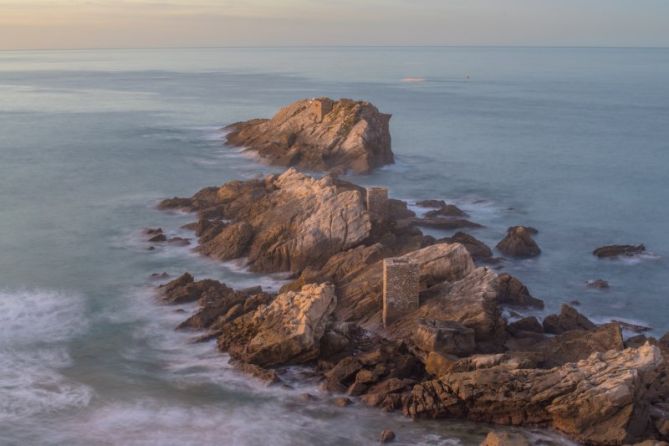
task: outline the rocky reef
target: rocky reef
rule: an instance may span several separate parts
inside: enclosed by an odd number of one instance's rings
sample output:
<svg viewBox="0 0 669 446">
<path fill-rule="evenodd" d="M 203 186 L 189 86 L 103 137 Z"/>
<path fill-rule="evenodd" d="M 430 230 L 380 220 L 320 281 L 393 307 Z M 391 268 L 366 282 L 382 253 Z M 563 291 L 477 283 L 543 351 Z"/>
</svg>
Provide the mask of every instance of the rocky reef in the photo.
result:
<svg viewBox="0 0 669 446">
<path fill-rule="evenodd" d="M 194 332 L 197 341 L 215 340 L 219 349 L 229 354 L 237 368 L 268 382 L 281 381 L 285 365 L 308 364 L 321 381 L 323 389 L 338 395 L 335 403 L 343 407 L 355 402 L 416 417 L 461 418 L 494 424 L 549 427 L 587 445 L 619 445 L 669 439 L 669 368 L 664 358 L 669 354 L 669 335 L 659 340 L 641 335 L 624 341 L 621 323 L 595 324 L 568 304 L 542 320 L 516 312 L 545 307 L 516 277 L 486 267 L 493 261 L 491 248 L 463 231 L 441 241 L 422 233 L 419 226 L 429 226 L 429 219 L 450 222 L 467 217 L 463 211 L 436 199 L 421 203 L 435 211 L 418 219 L 405 202 L 387 197 L 387 191 L 366 189 L 329 175 L 317 179 L 291 168 L 281 174 L 205 188 L 191 197 L 163 200 L 160 209 L 180 209 L 197 214 L 197 221 L 188 226 L 198 238 L 197 252 L 221 261 L 243 258 L 251 270 L 265 273 L 284 272 L 291 275 L 280 291 L 271 294 L 258 287 L 238 291 L 213 279 L 197 280 L 187 273 L 157 288 L 164 304 L 197 303 L 197 310 L 177 328 Z M 278 154 L 281 145 L 270 140 L 300 127 L 304 132 L 289 139 L 291 149 L 278 159 L 281 164 L 326 169 L 345 167 L 362 172 L 393 158 L 364 158 L 363 151 L 341 152 L 355 134 L 370 126 L 364 119 L 388 119 L 368 104 L 320 99 L 292 104 L 270 121 L 236 124 L 230 137 L 235 142 Z M 511 228 L 497 249 L 511 257 L 532 257 L 541 252 L 532 237 L 537 230 L 520 226 Z M 340 126 L 341 107 L 356 109 L 352 128 L 330 149 L 333 156 L 323 157 L 325 132 L 321 125 Z M 395 302 L 389 296 L 394 291 L 407 302 L 390 319 L 384 311 Z M 507 434 L 491 434 L 487 444 L 511 444 Z M 309 118 L 309 126 L 303 128 L 292 122 Z M 399 281 L 388 261 L 403 271 Z M 385 138 L 362 138 L 377 144 Z"/>
<path fill-rule="evenodd" d="M 350 170 L 357 173 L 367 173 L 377 167 L 394 162 L 389 129 L 390 115 L 382 113 L 373 105 L 368 102 L 343 99 L 337 101 L 327 98 L 302 99 L 282 108 L 272 119 L 256 119 L 232 124 L 227 127 L 227 143 L 233 146 L 242 146 L 257 153 L 272 164 L 289 167 L 293 166 L 311 170 L 324 171 L 345 171 Z"/>
</svg>

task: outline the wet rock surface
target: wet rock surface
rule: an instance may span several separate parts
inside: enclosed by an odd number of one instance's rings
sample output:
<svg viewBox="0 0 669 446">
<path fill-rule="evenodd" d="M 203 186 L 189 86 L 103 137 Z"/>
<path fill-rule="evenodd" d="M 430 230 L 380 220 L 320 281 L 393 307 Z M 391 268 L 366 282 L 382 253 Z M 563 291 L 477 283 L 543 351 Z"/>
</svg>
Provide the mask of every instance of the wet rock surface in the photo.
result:
<svg viewBox="0 0 669 446">
<path fill-rule="evenodd" d="M 382 113 L 373 105 L 368 102 L 343 99 L 337 101 L 327 98 L 302 99 L 283 108 L 271 119 L 256 119 L 232 124 L 227 127 L 227 143 L 234 146 L 242 146 L 257 153 L 272 164 L 289 167 L 293 166 L 311 170 L 328 171 L 332 170 L 343 171 L 351 170 L 357 173 L 367 173 L 377 167 L 394 163 L 394 158 L 391 148 L 391 139 L 389 129 L 390 115 Z"/>
</svg>

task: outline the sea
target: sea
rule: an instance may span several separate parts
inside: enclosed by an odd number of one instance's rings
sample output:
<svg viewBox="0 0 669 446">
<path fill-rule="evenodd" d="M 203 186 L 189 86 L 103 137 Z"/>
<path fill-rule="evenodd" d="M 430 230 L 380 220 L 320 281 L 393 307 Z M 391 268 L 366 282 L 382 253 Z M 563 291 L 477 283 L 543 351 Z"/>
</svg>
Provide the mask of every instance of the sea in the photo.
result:
<svg viewBox="0 0 669 446">
<path fill-rule="evenodd" d="M 153 273 L 167 272 L 172 278 L 188 270 L 198 278 L 213 277 L 235 287 L 259 285 L 274 291 L 286 277 L 252 275 L 240 261 L 223 264 L 202 258 L 187 247 L 164 246 L 149 250 L 141 228 L 162 227 L 169 236 L 193 237 L 179 226 L 194 220 L 189 214 L 159 212 L 155 206 L 161 198 L 191 195 L 203 187 L 280 171 L 247 153 L 224 145 L 222 127 L 235 121 L 272 116 L 278 108 L 300 98 L 322 97 L 366 99 L 391 116 L 391 135 L 397 163 L 365 176 L 348 176 L 359 184 L 388 186 L 391 196 L 413 203 L 421 199 L 443 199 L 464 209 L 482 227 L 469 232 L 493 247 L 513 224 L 536 227 L 542 254 L 534 259 L 504 261 L 500 268 L 520 278 L 547 308 L 530 314 L 542 316 L 558 311 L 563 303 L 578 301 L 577 309 L 598 323 L 616 319 L 649 327 L 649 335 L 660 336 L 669 328 L 669 48 L 397 47 L 297 47 L 116 50 L 0 51 L 0 445 L 375 445 L 383 428 L 395 431 L 398 445 L 478 445 L 492 426 L 453 420 L 416 421 L 360 405 L 336 408 L 303 368 L 288 369 L 290 386 L 268 387 L 234 371 L 213 343 L 193 344 L 191 334 L 173 330 L 193 307 L 166 307 L 155 301 Z M 594 248 L 614 243 L 646 245 L 644 256 L 602 261 L 591 254 Z M 571 444 L 557 434 L 546 430 L 524 430 L 536 445 Z M 589 289 L 585 282 L 596 279 L 608 280 L 610 289 Z M 449 236 L 450 232 L 430 231 L 434 236 Z"/>
</svg>

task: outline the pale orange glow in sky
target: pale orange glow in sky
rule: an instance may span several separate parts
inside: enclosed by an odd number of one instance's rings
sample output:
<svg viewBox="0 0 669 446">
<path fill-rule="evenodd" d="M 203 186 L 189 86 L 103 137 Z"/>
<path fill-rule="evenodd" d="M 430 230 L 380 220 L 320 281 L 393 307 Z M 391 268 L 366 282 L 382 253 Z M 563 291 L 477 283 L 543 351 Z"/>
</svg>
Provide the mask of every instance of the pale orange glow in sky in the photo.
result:
<svg viewBox="0 0 669 446">
<path fill-rule="evenodd" d="M 0 0 L 0 49 L 178 47 L 190 46 L 279 45 L 540 45 L 669 46 L 669 28 L 665 25 L 669 12 L 669 3 L 664 0 L 621 1 L 617 0 L 427 0 Z"/>
</svg>

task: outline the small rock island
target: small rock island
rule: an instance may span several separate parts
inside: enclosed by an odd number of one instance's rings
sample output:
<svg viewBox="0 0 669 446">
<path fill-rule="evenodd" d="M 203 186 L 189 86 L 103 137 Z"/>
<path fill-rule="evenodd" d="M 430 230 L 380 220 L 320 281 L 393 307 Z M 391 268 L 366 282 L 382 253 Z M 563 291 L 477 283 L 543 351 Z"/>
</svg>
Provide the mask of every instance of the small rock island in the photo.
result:
<svg viewBox="0 0 669 446">
<path fill-rule="evenodd" d="M 222 261 L 245 257 L 248 268 L 259 273 L 290 272 L 290 281 L 277 293 L 269 293 L 258 287 L 239 291 L 213 279 L 197 280 L 188 273 L 157 288 L 164 304 L 198 303 L 198 310 L 178 327 L 196 332 L 200 341 L 216 339 L 219 350 L 227 352 L 238 369 L 269 382 L 281 382 L 282 367 L 297 364 L 310 365 L 337 405 L 344 407 L 354 401 L 389 411 L 398 410 L 411 417 L 462 418 L 485 423 L 552 428 L 586 445 L 621 445 L 669 438 L 669 337 L 657 339 L 640 335 L 624 340 L 621 323 L 596 324 L 569 305 L 540 322 L 534 315 L 512 320 L 507 310 L 541 309 L 544 305 L 515 277 L 488 269 L 492 250 L 471 235 L 460 232 L 441 241 L 420 232 L 423 224 L 403 201 L 389 198 L 387 188 L 364 188 L 331 175 L 315 178 L 292 168 L 278 175 L 205 188 L 189 198 L 164 199 L 159 208 L 184 210 L 195 214 L 198 220 L 189 226 L 199 239 L 198 252 Z M 344 100 L 315 99 L 295 102 L 271 119 L 232 124 L 229 142 L 254 149 L 277 164 L 325 171 L 342 170 L 365 172 L 393 161 L 388 130 L 388 118 L 369 103 Z M 514 257 L 534 256 L 541 252 L 530 236 L 536 231 L 521 226 L 510 229 L 500 250 Z"/>
<path fill-rule="evenodd" d="M 232 146 L 239 146 L 255 151 L 271 164 L 288 167 L 296 167 L 317 171 L 345 171 L 350 170 L 356 173 L 370 173 L 374 168 L 394 163 L 389 127 L 391 115 L 382 113 L 373 105 L 368 102 L 346 99 L 334 100 L 327 98 L 302 99 L 282 108 L 272 119 L 254 119 L 229 125 L 224 129 L 228 131 L 227 143 Z"/>
</svg>

